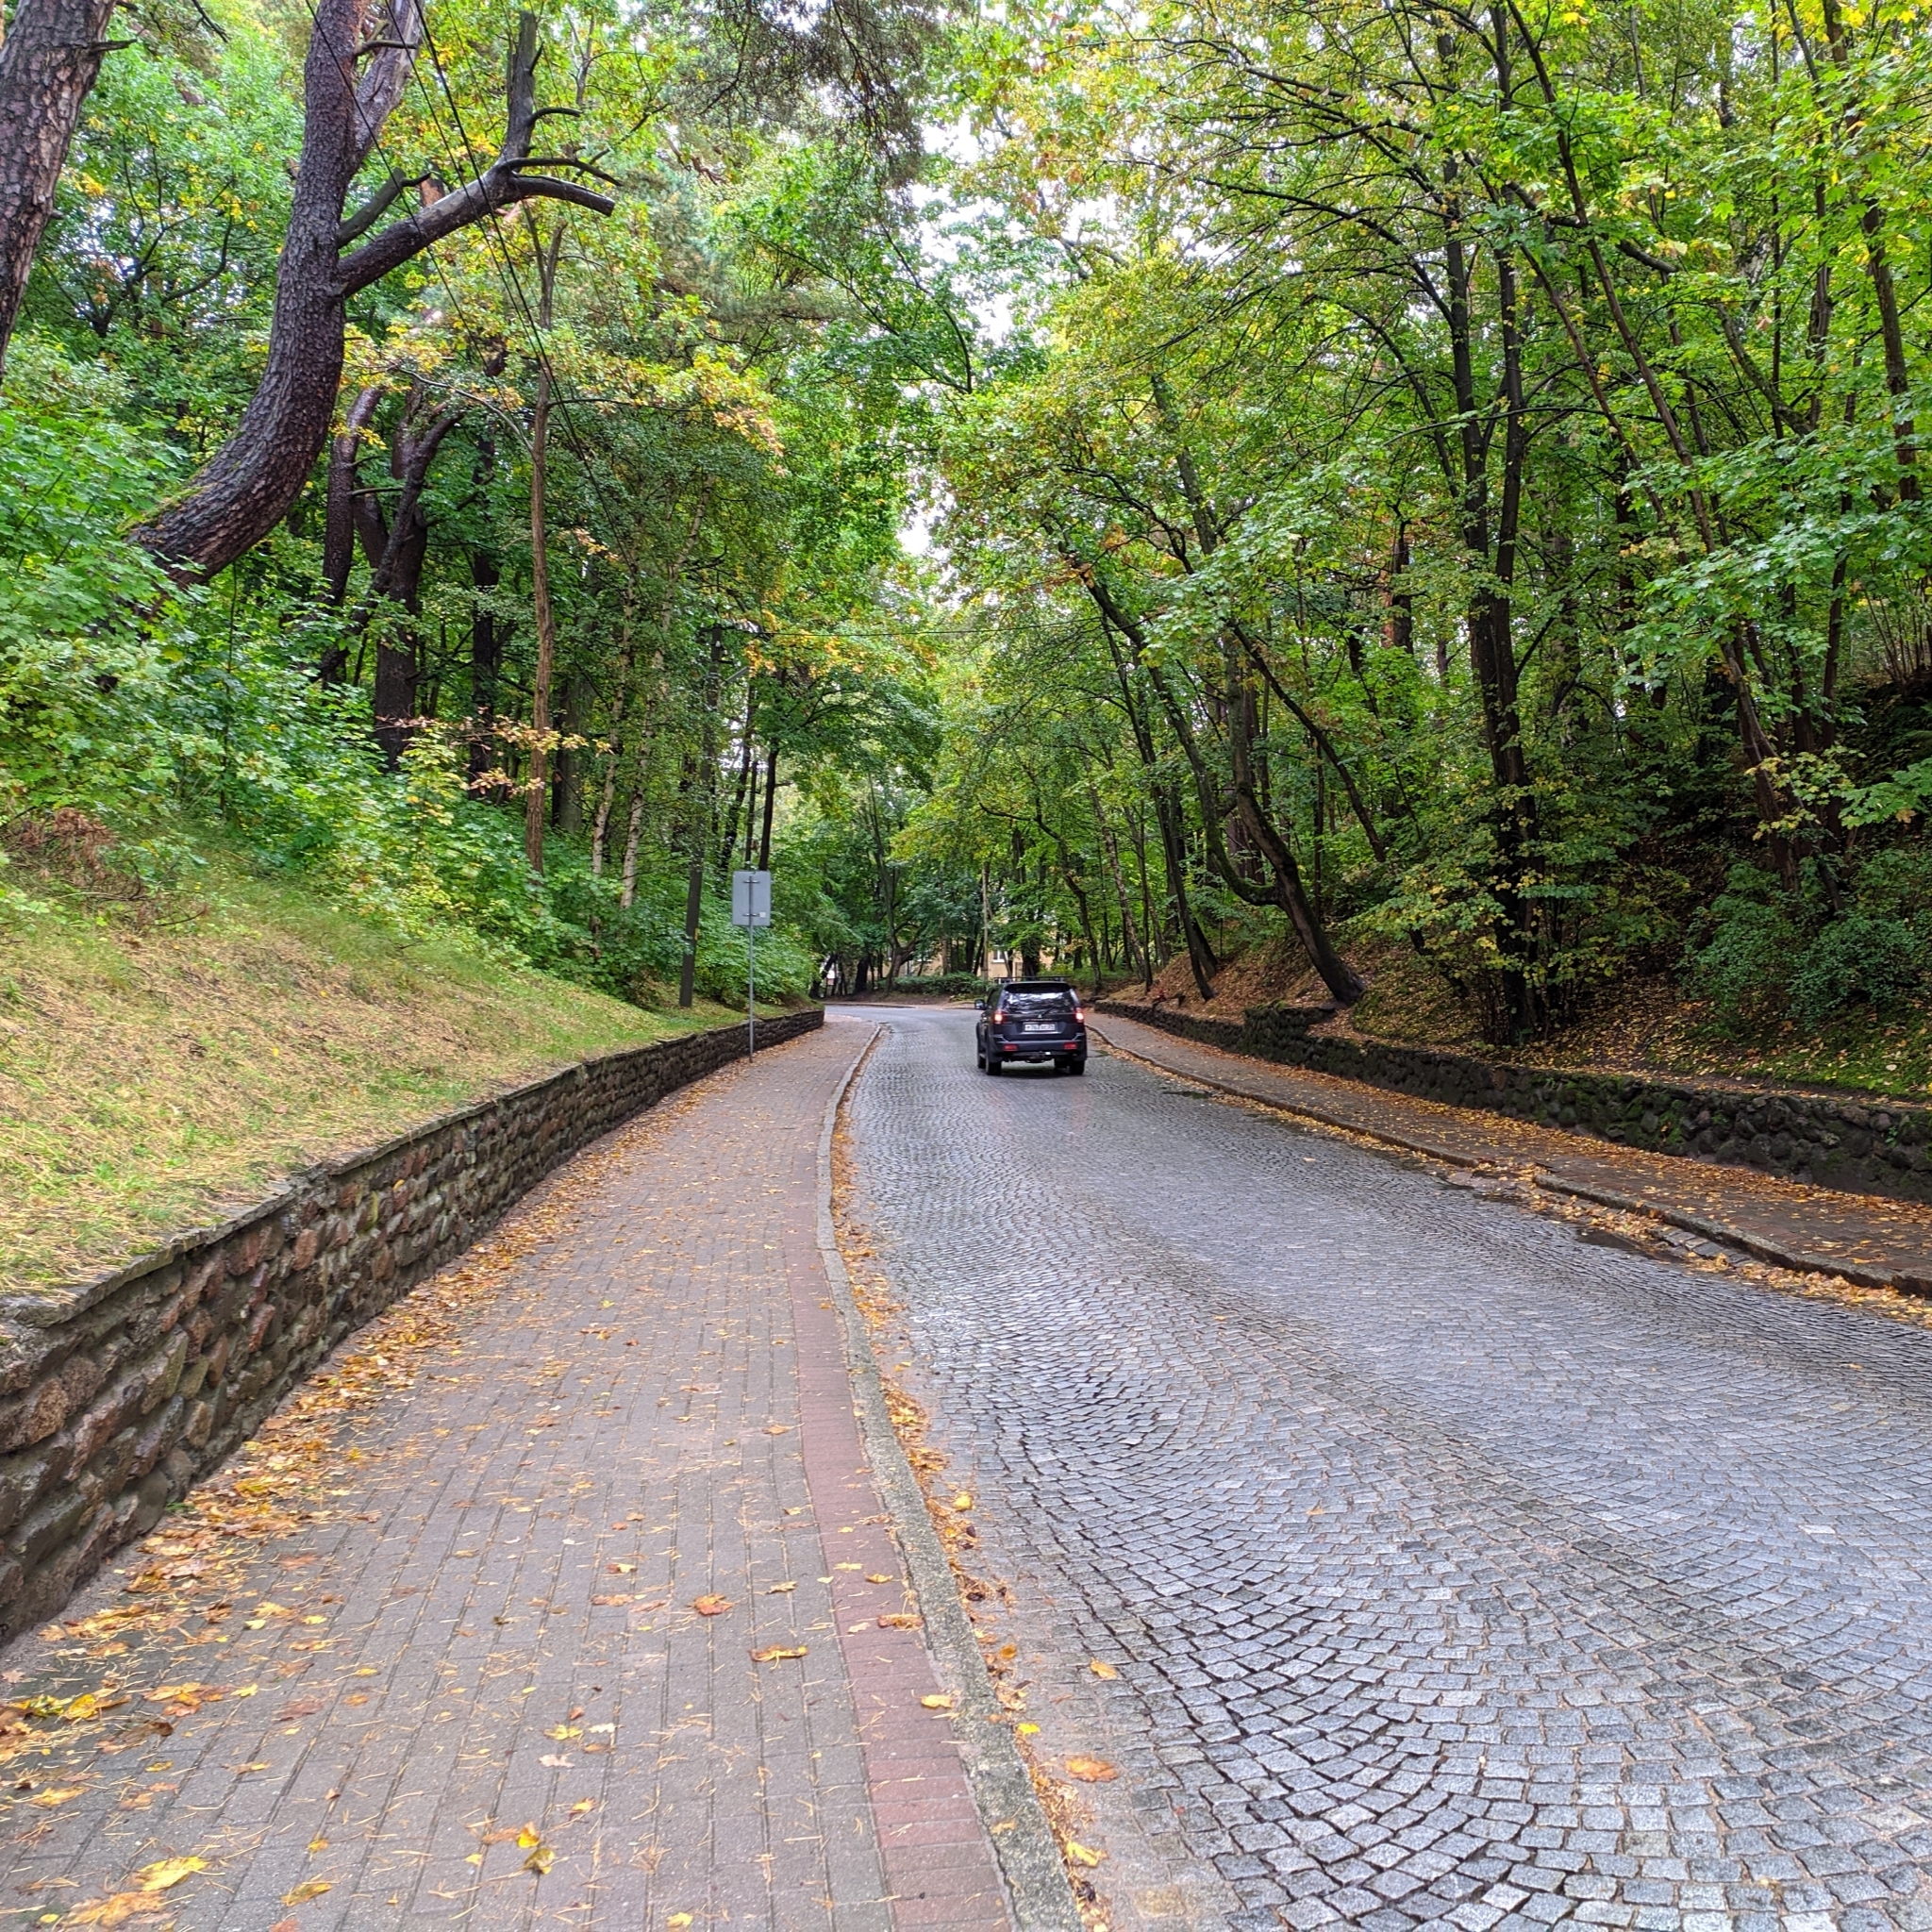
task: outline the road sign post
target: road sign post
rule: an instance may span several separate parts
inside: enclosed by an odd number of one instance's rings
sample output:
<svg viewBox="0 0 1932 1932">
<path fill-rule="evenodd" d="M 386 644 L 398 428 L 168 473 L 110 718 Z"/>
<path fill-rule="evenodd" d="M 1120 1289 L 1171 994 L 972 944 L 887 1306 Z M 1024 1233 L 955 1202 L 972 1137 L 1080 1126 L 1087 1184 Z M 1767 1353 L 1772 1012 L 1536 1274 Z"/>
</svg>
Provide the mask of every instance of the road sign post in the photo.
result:
<svg viewBox="0 0 1932 1932">
<path fill-rule="evenodd" d="M 732 874 L 732 922 L 746 930 L 747 945 L 748 1058 L 755 1058 L 756 1046 L 755 970 L 755 930 L 771 924 L 771 873 L 764 870 L 740 870 Z"/>
</svg>

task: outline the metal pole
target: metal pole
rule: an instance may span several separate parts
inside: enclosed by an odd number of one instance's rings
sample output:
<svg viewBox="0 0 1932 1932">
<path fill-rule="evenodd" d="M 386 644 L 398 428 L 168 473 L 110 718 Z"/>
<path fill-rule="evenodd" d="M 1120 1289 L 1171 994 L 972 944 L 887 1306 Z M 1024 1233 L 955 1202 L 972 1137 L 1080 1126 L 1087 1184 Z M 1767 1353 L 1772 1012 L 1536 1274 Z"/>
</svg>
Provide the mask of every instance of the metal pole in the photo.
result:
<svg viewBox="0 0 1932 1932">
<path fill-rule="evenodd" d="M 756 1043 L 755 980 L 755 943 L 756 924 L 747 924 L 748 972 L 748 1058 L 755 1058 Z"/>
</svg>

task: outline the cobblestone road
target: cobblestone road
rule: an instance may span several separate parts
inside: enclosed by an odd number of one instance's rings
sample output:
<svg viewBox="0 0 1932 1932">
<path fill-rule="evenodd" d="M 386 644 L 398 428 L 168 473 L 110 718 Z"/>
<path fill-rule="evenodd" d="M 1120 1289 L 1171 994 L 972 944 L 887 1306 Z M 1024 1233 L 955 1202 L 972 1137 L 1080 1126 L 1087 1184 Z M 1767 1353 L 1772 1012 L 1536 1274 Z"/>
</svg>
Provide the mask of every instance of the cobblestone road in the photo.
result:
<svg viewBox="0 0 1932 1932">
<path fill-rule="evenodd" d="M 1091 1751 L 1124 1774 L 1090 1793 L 1114 1924 L 1525 1929 L 1569 1920 L 1657 1932 L 1932 1928 L 1932 1335 L 1844 1308 L 1575 1243 L 1565 1228 L 1107 1058 L 1083 1080 L 974 1072 L 970 1015 L 897 1010 L 850 1102 L 860 1212 L 905 1312 L 898 1377 L 933 1410 L 935 1442 L 975 1495 L 976 1571 L 1011 1585 L 1010 1628 L 1043 1763 Z"/>
<path fill-rule="evenodd" d="M 762 1926 L 784 1932 L 1006 1926 L 1004 1894 L 945 1718 L 921 1707 L 939 1685 L 909 1616 L 903 1566 L 859 1445 L 840 1329 L 817 1241 L 819 1136 L 825 1106 L 870 1028 L 836 1024 L 708 1078 L 581 1157 L 511 1219 L 537 1217 L 537 1243 L 394 1388 L 319 1451 L 317 1502 L 219 1586 L 167 1527 L 90 1587 L 46 1634 L 28 1634 L 4 1653 L 8 1700 L 100 1698 L 106 1716 L 8 1738 L 0 1813 L 0 1924 L 175 1924 L 184 1932 L 386 1932 L 404 1925 Z M 143 1575 L 172 1561 L 183 1605 L 156 1629 L 113 1623 L 142 1606 Z M 350 1344 L 375 1356 L 410 1319 L 407 1300 Z M 259 1488 L 303 1446 L 291 1438 L 242 1477 Z M 164 1891 L 142 1892 L 171 1861 L 186 1860 Z"/>
</svg>

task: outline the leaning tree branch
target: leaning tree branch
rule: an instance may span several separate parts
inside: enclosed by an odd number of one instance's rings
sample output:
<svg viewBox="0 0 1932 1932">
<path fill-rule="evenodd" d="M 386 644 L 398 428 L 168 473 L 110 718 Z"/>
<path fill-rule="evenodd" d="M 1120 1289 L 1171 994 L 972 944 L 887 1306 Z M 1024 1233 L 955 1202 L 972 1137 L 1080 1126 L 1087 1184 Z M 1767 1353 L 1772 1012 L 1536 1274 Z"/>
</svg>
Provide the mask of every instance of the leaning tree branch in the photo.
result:
<svg viewBox="0 0 1932 1932">
<path fill-rule="evenodd" d="M 342 253 L 393 205 L 408 183 L 393 179 L 348 221 L 343 212 L 350 191 L 399 100 L 425 34 L 421 0 L 315 0 L 314 26 L 305 71 L 304 139 L 293 203 L 280 259 L 267 361 L 259 383 L 232 436 L 176 500 L 133 534 L 185 581 L 206 580 L 226 567 L 275 527 L 305 487 L 328 436 L 344 360 L 345 301 L 442 239 L 515 203 L 543 196 L 610 213 L 611 199 L 572 180 L 529 172 L 533 131 L 546 111 L 536 105 L 537 22 L 523 12 L 508 66 L 505 135 L 497 157 L 473 181 Z"/>
</svg>

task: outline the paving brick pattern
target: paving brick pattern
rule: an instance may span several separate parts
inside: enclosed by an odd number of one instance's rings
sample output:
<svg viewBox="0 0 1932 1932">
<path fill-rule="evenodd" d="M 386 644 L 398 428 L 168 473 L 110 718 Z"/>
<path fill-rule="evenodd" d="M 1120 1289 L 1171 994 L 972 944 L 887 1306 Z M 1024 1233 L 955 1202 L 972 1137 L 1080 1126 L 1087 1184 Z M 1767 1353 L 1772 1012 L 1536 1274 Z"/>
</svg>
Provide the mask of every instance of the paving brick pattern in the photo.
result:
<svg viewBox="0 0 1932 1932">
<path fill-rule="evenodd" d="M 228 1692 L 148 1751 L 116 1758 L 83 1796 L 48 1812 L 17 1796 L 0 1810 L 0 1907 L 29 1915 L 111 1890 L 157 1858 L 198 1855 L 209 1869 L 165 1896 L 179 1926 L 238 1932 L 465 1923 L 659 1928 L 670 1923 L 784 1928 L 1004 1927 L 1003 1893 L 944 1718 L 918 1703 L 938 1687 L 919 1633 L 876 1624 L 909 1603 L 903 1568 L 860 1451 L 835 1315 L 815 1240 L 816 1153 L 822 1110 L 867 1031 L 846 1024 L 758 1056 L 623 1130 L 623 1158 L 570 1231 L 528 1259 L 463 1336 L 363 1424 L 358 1454 L 369 1476 L 330 1519 L 265 1551 L 253 1590 L 300 1614 L 198 1651 L 192 1674 Z M 92 1684 L 100 1663 L 52 1664 L 31 1636 L 4 1654 L 21 1697 Z M 180 1663 L 137 1647 L 113 1667 L 136 1687 Z M 556 1856 L 548 1876 L 531 1872 L 514 1832 L 528 1823 Z M 75 1619 L 116 1601 L 111 1575 L 75 1601 Z M 761 1646 L 805 1647 L 804 1657 L 755 1664 Z M 734 1607 L 707 1618 L 689 1606 L 715 1592 Z"/>
<path fill-rule="evenodd" d="M 1237 1899 L 1220 1924 L 1523 1932 L 1568 1920 L 1648 1932 L 1857 1932 L 1932 1927 L 1932 1335 L 1852 1310 L 1576 1243 L 1565 1229 L 1354 1146 L 1205 1097 L 1124 1060 L 1096 1057 L 1085 1080 L 974 1072 L 969 1016 L 897 1011 L 851 1103 L 860 1201 L 903 1313 L 937 1444 L 975 1492 L 982 1570 L 1013 1583 L 1041 1715 L 1067 1699 L 1123 1769 L 1146 1838 L 1168 1823 L 1173 1869 L 1206 1860 Z M 1096 1688 L 1090 1657 L 1120 1672 Z"/>
</svg>

